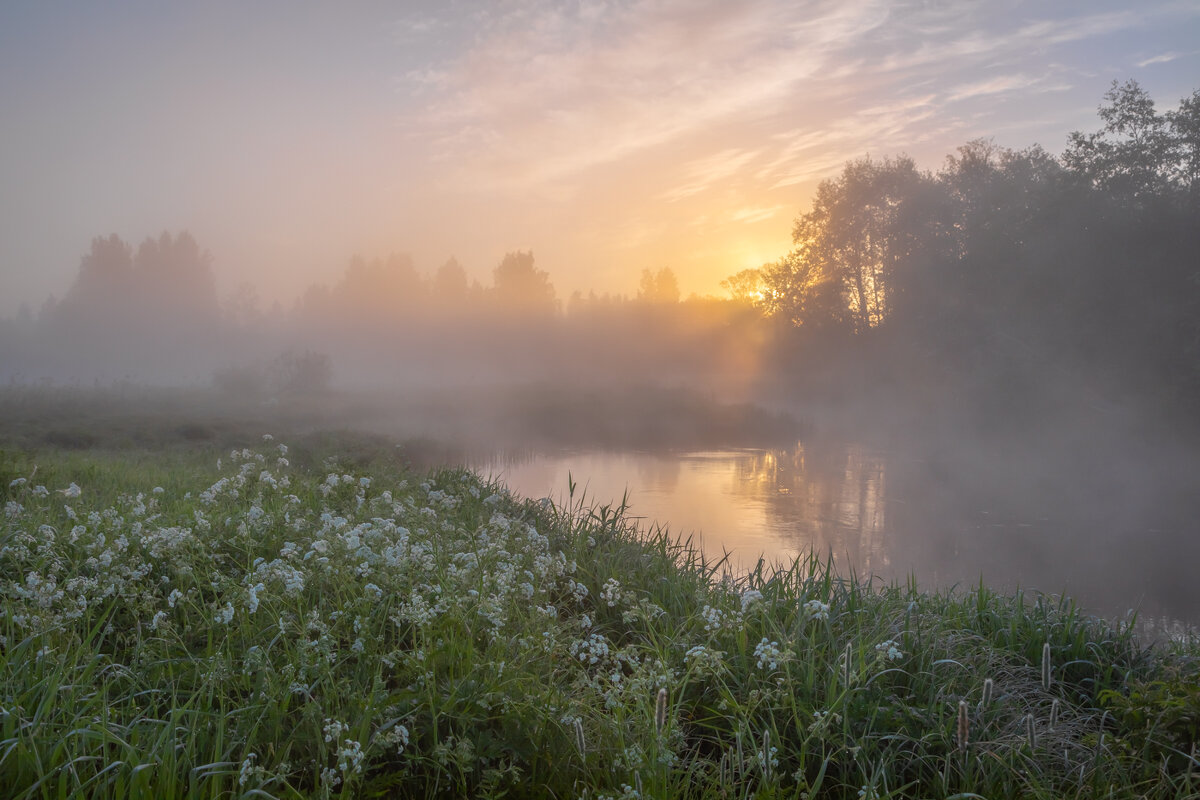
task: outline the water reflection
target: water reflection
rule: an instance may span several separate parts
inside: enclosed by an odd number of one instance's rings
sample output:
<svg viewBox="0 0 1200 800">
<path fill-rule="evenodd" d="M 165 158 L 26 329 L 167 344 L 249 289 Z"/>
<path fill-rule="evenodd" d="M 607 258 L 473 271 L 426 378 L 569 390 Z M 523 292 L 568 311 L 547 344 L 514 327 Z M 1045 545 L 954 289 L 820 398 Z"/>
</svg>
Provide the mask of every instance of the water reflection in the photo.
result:
<svg viewBox="0 0 1200 800">
<path fill-rule="evenodd" d="M 1190 520 L 1197 519 L 1196 496 L 1134 497 L 1089 480 L 1056 481 L 1030 464 L 1008 461 L 998 453 L 987 470 L 927 453 L 918 456 L 859 445 L 826 443 L 775 450 L 728 450 L 679 453 L 613 452 L 492 453 L 473 459 L 472 467 L 500 477 L 515 491 L 527 496 L 564 499 L 570 475 L 593 502 L 609 503 L 627 496 L 633 517 L 667 526 L 673 534 L 692 535 L 711 557 L 727 552 L 736 568 L 746 569 L 758 560 L 787 561 L 810 550 L 830 556 L 841 569 L 902 582 L 912 575 L 925 588 L 985 584 L 1000 589 L 1024 588 L 1071 595 L 1090 610 L 1116 617 L 1135 607 L 1145 616 L 1200 622 L 1200 591 L 1192 574 L 1200 558 L 1200 547 Z"/>
</svg>

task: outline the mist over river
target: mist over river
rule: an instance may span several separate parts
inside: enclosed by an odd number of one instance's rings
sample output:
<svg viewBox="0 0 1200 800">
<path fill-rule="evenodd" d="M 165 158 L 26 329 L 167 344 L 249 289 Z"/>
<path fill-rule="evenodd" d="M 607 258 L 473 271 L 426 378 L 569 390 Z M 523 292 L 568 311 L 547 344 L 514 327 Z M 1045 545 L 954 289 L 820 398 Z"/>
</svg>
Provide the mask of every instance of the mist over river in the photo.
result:
<svg viewBox="0 0 1200 800">
<path fill-rule="evenodd" d="M 1119 619 L 1132 609 L 1151 627 L 1195 626 L 1200 620 L 1200 539 L 1197 535 L 1200 501 L 1191 472 L 1161 464 L 1158 473 L 1111 459 L 1098 463 L 1082 457 L 1068 469 L 1061 459 L 995 450 L 967 457 L 925 448 L 885 448 L 850 442 L 825 442 L 774 449 L 727 449 L 690 451 L 562 450 L 478 452 L 467 460 L 472 468 L 500 478 L 517 494 L 565 501 L 571 479 L 593 504 L 619 503 L 626 496 L 630 515 L 645 525 L 662 524 L 674 535 L 693 536 L 711 559 L 727 553 L 735 569 L 751 568 L 761 555 L 767 562 L 786 561 L 812 550 L 833 560 L 840 569 L 902 583 L 913 575 L 923 589 L 969 588 L 982 582 L 991 588 L 1067 593 L 1088 611 Z"/>
</svg>

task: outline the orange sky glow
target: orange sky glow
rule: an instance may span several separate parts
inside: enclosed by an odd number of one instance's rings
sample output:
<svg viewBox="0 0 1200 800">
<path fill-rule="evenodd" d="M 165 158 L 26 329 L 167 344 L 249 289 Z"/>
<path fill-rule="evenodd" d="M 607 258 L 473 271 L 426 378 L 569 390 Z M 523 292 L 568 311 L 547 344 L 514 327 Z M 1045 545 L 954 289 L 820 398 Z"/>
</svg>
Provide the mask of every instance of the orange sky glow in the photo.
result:
<svg viewBox="0 0 1200 800">
<path fill-rule="evenodd" d="M 794 217 L 807 208 L 816 184 L 854 157 L 907 154 L 934 170 L 955 147 L 981 135 L 1017 149 L 1038 142 L 1057 154 L 1070 130 L 1096 128 L 1095 110 L 1112 79 L 1136 78 L 1167 109 L 1194 89 L 1200 65 L 1200 5 L 1161 0 L 1146 3 L 884 2 L 879 0 L 554 2 L 506 0 L 492 3 L 238 4 L 31 5 L 0 10 L 0 138 L 0 316 L 66 290 L 93 236 L 117 233 L 133 243 L 162 231 L 188 229 L 211 251 L 222 297 L 250 282 L 264 300 L 290 304 L 307 284 L 335 282 L 351 257 L 408 253 L 425 273 L 454 255 L 484 285 L 506 251 L 530 248 L 564 300 L 574 290 L 633 294 L 642 269 L 673 268 L 684 293 L 719 294 L 722 278 L 785 254 Z"/>
</svg>

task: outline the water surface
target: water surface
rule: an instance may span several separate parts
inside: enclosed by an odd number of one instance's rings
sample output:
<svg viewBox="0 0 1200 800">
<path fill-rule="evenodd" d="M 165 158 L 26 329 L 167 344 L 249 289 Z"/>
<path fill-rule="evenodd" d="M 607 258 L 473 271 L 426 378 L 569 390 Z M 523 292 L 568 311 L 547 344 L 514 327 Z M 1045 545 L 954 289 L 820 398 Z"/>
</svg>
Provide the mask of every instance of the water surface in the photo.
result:
<svg viewBox="0 0 1200 800">
<path fill-rule="evenodd" d="M 1121 472 L 1082 464 L 1065 476 L 1061 464 L 1015 458 L 1001 452 L 983 461 L 840 442 L 773 450 L 743 449 L 685 452 L 582 451 L 496 452 L 475 457 L 472 467 L 502 478 L 516 493 L 563 500 L 571 477 L 590 500 L 603 504 L 628 499 L 631 516 L 695 539 L 710 557 L 729 553 L 732 564 L 743 569 L 759 560 L 786 561 L 811 551 L 831 556 L 839 568 L 898 582 L 913 577 L 924 588 L 969 587 L 981 582 L 998 589 L 1021 588 L 1071 596 L 1090 611 L 1117 618 L 1135 608 L 1145 620 L 1200 622 L 1200 582 L 1193 577 L 1200 560 L 1197 495 L 1168 481 L 1124 481 Z"/>
</svg>

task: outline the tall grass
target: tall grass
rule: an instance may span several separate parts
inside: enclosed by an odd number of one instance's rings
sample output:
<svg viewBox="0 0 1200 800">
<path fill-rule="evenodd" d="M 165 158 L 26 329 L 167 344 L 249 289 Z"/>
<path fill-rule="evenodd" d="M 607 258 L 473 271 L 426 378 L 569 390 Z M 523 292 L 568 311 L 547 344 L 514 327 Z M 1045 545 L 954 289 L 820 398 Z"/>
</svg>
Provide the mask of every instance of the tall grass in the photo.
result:
<svg viewBox="0 0 1200 800">
<path fill-rule="evenodd" d="M 949 595 L 855 579 L 812 557 L 738 576 L 661 529 L 640 530 L 626 520 L 623 505 L 595 507 L 574 491 L 562 506 L 512 497 L 502 486 L 457 469 L 420 476 L 383 464 L 307 458 L 293 467 L 287 448 L 268 439 L 259 449 L 225 453 L 217 465 L 75 455 L 13 458 L 0 540 L 0 783 L 12 797 L 315 797 L 452 796 L 765 798 L 1200 797 L 1195 751 L 1197 647 L 1143 647 L 1131 629 L 1084 616 L 1066 599 L 995 594 L 983 586 Z"/>
</svg>

